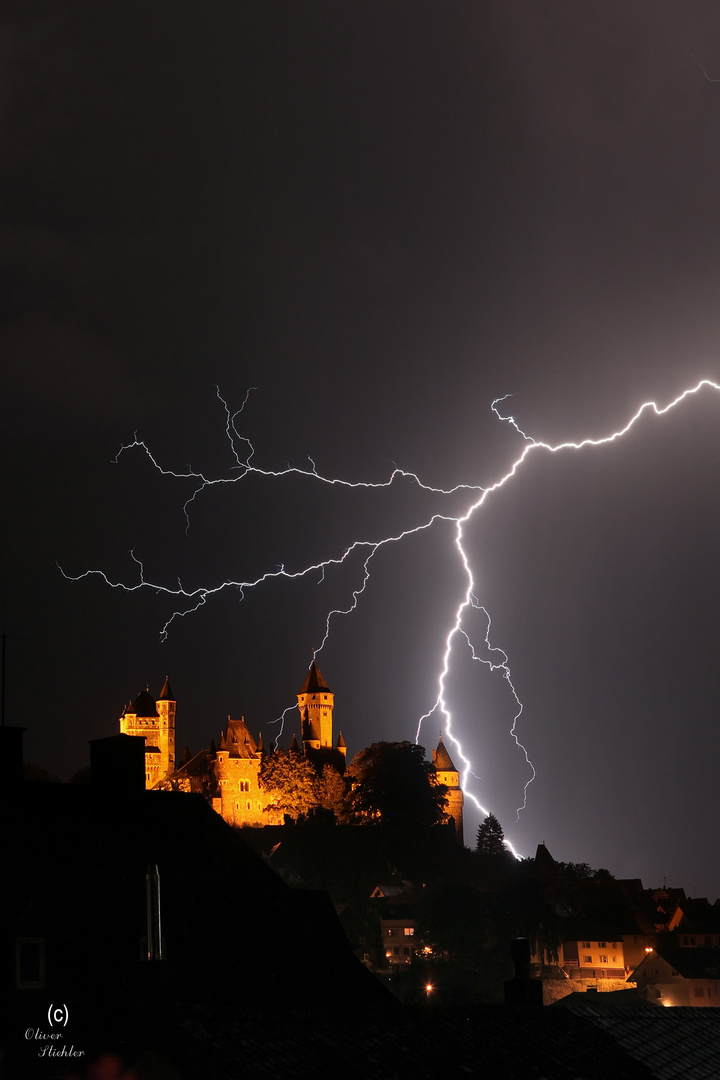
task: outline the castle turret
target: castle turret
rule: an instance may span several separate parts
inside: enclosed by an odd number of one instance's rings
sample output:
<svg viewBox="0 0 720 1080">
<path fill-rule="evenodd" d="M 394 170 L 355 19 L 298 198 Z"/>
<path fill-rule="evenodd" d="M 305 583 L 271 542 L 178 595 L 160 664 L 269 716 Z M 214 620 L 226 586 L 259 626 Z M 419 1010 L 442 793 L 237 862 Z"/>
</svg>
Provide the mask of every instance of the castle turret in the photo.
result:
<svg viewBox="0 0 720 1080">
<path fill-rule="evenodd" d="M 148 789 L 175 772 L 175 716 L 176 702 L 167 678 L 157 703 L 149 692 L 149 686 L 138 695 L 136 699 L 125 708 L 120 719 L 120 733 L 134 736 L 142 736 L 145 740 L 145 782 Z"/>
<path fill-rule="evenodd" d="M 437 749 L 433 751 L 433 762 L 437 783 L 446 786 L 447 790 L 445 808 L 448 817 L 453 820 L 458 841 L 463 844 L 463 816 L 464 796 L 459 781 L 459 774 L 442 739 L 441 732 Z"/>
<path fill-rule="evenodd" d="M 301 717 L 302 742 L 304 751 L 332 748 L 332 722 L 334 703 L 334 697 L 323 677 L 314 659 L 298 696 L 298 705 Z"/>
<path fill-rule="evenodd" d="M 156 707 L 160 722 L 158 743 L 160 751 L 160 779 L 164 779 L 175 771 L 175 722 L 176 700 L 169 683 L 169 679 L 166 675 L 166 679 L 156 704 Z"/>
</svg>

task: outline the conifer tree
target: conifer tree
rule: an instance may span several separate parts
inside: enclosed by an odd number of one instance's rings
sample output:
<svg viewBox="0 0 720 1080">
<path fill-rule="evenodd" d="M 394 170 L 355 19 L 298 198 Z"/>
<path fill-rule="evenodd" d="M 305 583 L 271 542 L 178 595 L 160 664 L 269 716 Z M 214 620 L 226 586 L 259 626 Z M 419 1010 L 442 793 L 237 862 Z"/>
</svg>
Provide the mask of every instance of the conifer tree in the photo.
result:
<svg viewBox="0 0 720 1080">
<path fill-rule="evenodd" d="M 503 829 L 498 819 L 490 812 L 481 823 L 478 829 L 476 849 L 482 855 L 496 856 L 505 853 L 505 846 Z"/>
</svg>

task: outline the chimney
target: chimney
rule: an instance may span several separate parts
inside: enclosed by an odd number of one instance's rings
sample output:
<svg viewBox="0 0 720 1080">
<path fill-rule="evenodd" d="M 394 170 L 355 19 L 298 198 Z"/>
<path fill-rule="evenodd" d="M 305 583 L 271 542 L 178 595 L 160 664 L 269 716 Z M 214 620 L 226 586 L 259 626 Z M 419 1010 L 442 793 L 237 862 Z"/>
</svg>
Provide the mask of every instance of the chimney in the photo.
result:
<svg viewBox="0 0 720 1080">
<path fill-rule="evenodd" d="M 505 1004 L 515 1006 L 543 1006 L 542 981 L 530 976 L 530 945 L 527 938 L 516 938 L 511 941 L 511 953 L 515 969 L 515 976 L 504 983 L 504 990 Z"/>
</svg>

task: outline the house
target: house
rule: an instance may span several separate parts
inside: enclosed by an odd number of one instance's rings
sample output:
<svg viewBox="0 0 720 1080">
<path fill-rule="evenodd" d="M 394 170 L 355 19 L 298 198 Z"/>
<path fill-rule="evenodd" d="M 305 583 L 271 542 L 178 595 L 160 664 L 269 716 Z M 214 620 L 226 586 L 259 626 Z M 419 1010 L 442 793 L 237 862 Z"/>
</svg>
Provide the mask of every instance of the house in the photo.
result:
<svg viewBox="0 0 720 1080">
<path fill-rule="evenodd" d="M 720 1007 L 720 950 L 706 947 L 684 948 L 666 947 L 660 945 L 646 955 L 629 977 L 637 986 L 639 994 L 649 1001 L 666 1006 Z"/>
</svg>

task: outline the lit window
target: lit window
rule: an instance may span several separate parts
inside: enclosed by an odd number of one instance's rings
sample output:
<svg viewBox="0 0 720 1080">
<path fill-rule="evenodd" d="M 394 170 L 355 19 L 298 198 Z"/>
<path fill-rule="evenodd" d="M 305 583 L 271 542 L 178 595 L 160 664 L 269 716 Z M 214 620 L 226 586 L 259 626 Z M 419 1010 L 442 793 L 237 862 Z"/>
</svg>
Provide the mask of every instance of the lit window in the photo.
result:
<svg viewBox="0 0 720 1080">
<path fill-rule="evenodd" d="M 407 936 L 413 936 L 414 934 L 414 928 L 412 927 L 405 927 L 404 930 L 404 935 Z"/>
<path fill-rule="evenodd" d="M 392 936 L 395 934 L 395 930 L 393 928 L 389 928 L 386 930 L 387 936 Z"/>
</svg>

